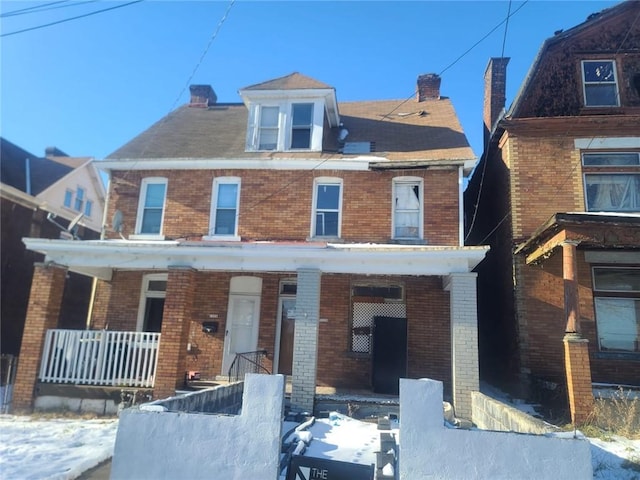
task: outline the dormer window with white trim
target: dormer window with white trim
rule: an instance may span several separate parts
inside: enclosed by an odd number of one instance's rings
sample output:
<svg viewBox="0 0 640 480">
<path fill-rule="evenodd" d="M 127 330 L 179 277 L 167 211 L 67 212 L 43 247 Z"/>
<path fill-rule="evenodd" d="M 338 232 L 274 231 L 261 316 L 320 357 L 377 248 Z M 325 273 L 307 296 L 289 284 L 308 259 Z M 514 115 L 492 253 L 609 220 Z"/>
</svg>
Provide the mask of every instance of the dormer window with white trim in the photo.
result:
<svg viewBox="0 0 640 480">
<path fill-rule="evenodd" d="M 338 127 L 340 123 L 337 100 L 334 88 L 316 80 L 295 72 L 289 75 L 250 86 L 240 90 L 239 93 L 248 110 L 246 145 L 246 152 L 322 152 L 324 129 Z"/>
<path fill-rule="evenodd" d="M 323 106 L 321 102 L 280 102 L 276 105 L 272 104 L 254 105 L 250 110 L 247 140 L 247 151 L 296 151 L 305 150 L 320 151 L 322 146 Z"/>
<path fill-rule="evenodd" d="M 307 149 L 311 147 L 311 142 L 313 127 L 313 103 L 294 103 L 292 106 L 292 116 L 291 139 L 291 149 Z"/>
</svg>

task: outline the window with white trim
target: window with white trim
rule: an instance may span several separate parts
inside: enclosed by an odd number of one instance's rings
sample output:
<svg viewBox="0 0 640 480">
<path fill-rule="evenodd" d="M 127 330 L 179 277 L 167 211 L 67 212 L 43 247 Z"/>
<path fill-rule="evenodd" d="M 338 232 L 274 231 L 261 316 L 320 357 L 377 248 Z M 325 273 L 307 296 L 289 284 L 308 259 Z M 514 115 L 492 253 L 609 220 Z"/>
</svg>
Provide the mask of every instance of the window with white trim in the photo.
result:
<svg viewBox="0 0 640 480">
<path fill-rule="evenodd" d="M 392 213 L 392 238 L 401 240 L 403 239 L 414 240 L 423 238 L 423 182 L 421 178 L 413 177 L 398 177 L 393 179 L 392 198 L 393 202 Z"/>
<path fill-rule="evenodd" d="M 584 174 L 585 194 L 586 211 L 603 212 L 640 212 L 640 152 L 599 152 L 597 153 L 583 153 L 582 158 Z"/>
<path fill-rule="evenodd" d="M 311 140 L 313 125 L 313 103 L 293 103 L 292 109 L 291 142 L 290 149 L 309 149 L 311 146 Z"/>
<path fill-rule="evenodd" d="M 65 192 L 63 205 L 68 208 L 72 208 L 73 197 L 74 193 L 72 190 L 67 189 Z"/>
<path fill-rule="evenodd" d="M 137 235 L 142 235 L 161 236 L 165 209 L 167 183 L 167 179 L 162 177 L 149 177 L 142 180 L 135 231 Z"/>
<path fill-rule="evenodd" d="M 277 151 L 308 150 L 319 151 L 322 147 L 322 137 L 323 113 L 322 104 L 315 104 L 318 102 L 298 102 L 283 101 L 275 103 L 269 103 L 253 105 L 250 109 L 246 148 L 249 151 Z"/>
<path fill-rule="evenodd" d="M 616 71 L 616 66 L 614 60 L 584 60 L 582 63 L 582 72 L 584 95 L 584 105 L 588 107 L 604 107 L 619 106 L 619 98 Z"/>
<path fill-rule="evenodd" d="M 222 237 L 232 239 L 239 239 L 238 234 L 238 222 L 240 193 L 241 181 L 239 177 L 221 177 L 214 179 L 213 188 L 211 212 L 210 229 L 209 236 L 218 238 Z"/>
<path fill-rule="evenodd" d="M 597 332 L 599 349 L 605 351 L 636 353 L 640 352 L 640 268 L 622 267 L 593 267 L 594 300 Z"/>
<path fill-rule="evenodd" d="M 262 106 L 260 109 L 260 115 L 258 133 L 258 150 L 277 150 L 279 132 L 279 106 Z"/>
<path fill-rule="evenodd" d="M 337 178 L 321 178 L 315 179 L 314 184 L 313 210 L 312 229 L 312 237 L 330 237 L 339 238 L 341 234 L 341 217 L 342 195 L 342 180 Z"/>
</svg>

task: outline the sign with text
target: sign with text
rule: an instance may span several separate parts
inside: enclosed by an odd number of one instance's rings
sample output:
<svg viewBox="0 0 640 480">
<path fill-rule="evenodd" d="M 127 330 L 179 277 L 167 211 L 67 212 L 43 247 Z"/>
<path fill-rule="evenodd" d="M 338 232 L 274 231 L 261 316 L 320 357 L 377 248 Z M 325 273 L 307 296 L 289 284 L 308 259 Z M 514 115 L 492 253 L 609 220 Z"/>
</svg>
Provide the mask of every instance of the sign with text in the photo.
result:
<svg viewBox="0 0 640 480">
<path fill-rule="evenodd" d="M 286 480 L 373 480 L 375 471 L 374 465 L 367 465 L 351 463 L 311 457 L 297 456 L 292 456 L 288 468 Z"/>
</svg>

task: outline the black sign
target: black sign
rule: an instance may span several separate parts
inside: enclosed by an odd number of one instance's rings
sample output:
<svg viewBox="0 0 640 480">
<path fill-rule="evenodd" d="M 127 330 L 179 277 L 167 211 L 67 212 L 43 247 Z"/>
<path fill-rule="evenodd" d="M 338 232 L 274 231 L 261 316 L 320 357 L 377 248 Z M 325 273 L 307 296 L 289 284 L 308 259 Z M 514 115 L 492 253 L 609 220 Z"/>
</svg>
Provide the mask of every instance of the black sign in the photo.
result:
<svg viewBox="0 0 640 480">
<path fill-rule="evenodd" d="M 288 468 L 286 480 L 373 480 L 375 471 L 373 464 L 369 465 L 357 464 L 311 457 L 299 456 L 292 456 Z"/>
</svg>

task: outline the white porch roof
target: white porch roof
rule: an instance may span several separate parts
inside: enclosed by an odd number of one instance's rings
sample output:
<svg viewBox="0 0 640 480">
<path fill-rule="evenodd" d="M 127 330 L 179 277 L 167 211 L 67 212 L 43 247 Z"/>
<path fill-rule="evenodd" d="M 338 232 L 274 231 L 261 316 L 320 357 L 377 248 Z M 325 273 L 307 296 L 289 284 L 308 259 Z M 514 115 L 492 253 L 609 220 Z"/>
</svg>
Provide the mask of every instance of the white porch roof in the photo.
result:
<svg viewBox="0 0 640 480">
<path fill-rule="evenodd" d="M 486 256 L 489 246 L 436 246 L 381 244 L 347 244 L 292 242 L 223 242 L 170 240 L 165 241 L 94 240 L 82 241 L 23 238 L 27 248 L 45 255 L 45 261 L 67 267 L 71 271 L 110 281 L 113 270 L 166 270 L 171 267 L 186 267 L 204 271 L 277 272 L 295 271 L 301 268 L 317 269 L 325 273 L 359 274 L 366 275 L 444 275 L 469 272 Z"/>
</svg>

